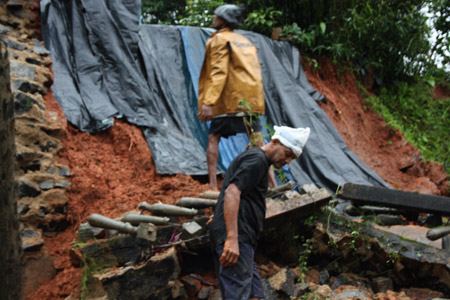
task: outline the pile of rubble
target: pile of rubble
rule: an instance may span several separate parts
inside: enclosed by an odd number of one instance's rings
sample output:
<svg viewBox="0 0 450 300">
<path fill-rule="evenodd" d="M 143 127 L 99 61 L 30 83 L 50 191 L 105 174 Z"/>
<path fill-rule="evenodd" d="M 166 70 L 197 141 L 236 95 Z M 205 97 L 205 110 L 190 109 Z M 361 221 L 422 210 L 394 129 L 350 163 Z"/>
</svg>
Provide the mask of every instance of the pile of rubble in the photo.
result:
<svg viewBox="0 0 450 300">
<path fill-rule="evenodd" d="M 346 202 L 341 199 L 335 199 L 324 189 L 318 189 L 311 185 L 302 186 L 299 193 L 292 189 L 295 184 L 289 183 L 269 192 L 264 233 L 258 247 L 256 259 L 263 282 L 266 299 L 426 299 L 443 298 L 450 290 L 450 270 L 447 265 L 450 258 L 448 251 L 412 241 L 379 229 L 370 222 L 361 224 L 348 217 L 333 214 L 337 203 Z M 136 211 L 129 212 L 114 220 L 95 214 L 89 216 L 78 232 L 78 240 L 71 249 L 72 263 L 84 268 L 86 274 L 82 292 L 86 299 L 221 299 L 217 281 L 214 274 L 207 223 L 218 194 L 202 194 L 197 198 L 182 198 L 174 205 L 141 203 Z"/>
</svg>

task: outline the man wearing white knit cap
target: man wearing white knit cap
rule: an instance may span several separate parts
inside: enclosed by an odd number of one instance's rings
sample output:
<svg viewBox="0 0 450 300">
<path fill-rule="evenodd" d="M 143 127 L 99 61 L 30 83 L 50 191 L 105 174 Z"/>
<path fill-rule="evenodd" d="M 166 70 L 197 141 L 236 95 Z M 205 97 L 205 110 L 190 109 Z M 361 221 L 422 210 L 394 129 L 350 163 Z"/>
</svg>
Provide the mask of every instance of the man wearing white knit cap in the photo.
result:
<svg viewBox="0 0 450 300">
<path fill-rule="evenodd" d="M 213 247 L 215 266 L 223 299 L 259 299 L 264 298 L 263 289 L 254 259 L 254 253 L 258 239 L 262 231 L 266 207 L 265 200 L 268 187 L 268 170 L 271 165 L 280 168 L 300 156 L 310 134 L 310 128 L 292 128 L 284 126 L 274 126 L 275 132 L 270 143 L 259 148 L 255 147 L 243 152 L 232 161 L 226 173 L 220 194 L 210 226 L 210 235 Z"/>
</svg>

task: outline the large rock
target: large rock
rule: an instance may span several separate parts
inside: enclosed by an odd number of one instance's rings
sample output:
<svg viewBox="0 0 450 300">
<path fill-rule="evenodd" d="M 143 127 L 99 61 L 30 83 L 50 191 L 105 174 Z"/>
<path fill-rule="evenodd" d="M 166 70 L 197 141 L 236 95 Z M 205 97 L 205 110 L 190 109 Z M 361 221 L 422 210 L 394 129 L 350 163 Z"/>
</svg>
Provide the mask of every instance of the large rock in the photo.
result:
<svg viewBox="0 0 450 300">
<path fill-rule="evenodd" d="M 93 276 L 93 281 L 90 286 L 88 295 L 85 299 L 103 299 L 107 300 L 152 299 L 171 299 L 174 289 L 177 285 L 175 284 L 180 272 L 180 268 L 175 247 L 171 247 L 166 251 L 152 257 L 140 266 L 131 266 L 119 268 L 114 270 Z"/>
</svg>

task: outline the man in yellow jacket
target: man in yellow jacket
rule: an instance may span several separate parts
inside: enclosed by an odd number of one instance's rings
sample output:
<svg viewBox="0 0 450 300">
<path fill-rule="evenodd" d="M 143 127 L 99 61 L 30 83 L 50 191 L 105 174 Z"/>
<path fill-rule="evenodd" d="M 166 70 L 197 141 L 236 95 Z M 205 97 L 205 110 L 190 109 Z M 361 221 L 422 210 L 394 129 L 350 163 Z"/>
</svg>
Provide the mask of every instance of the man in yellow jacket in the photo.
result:
<svg viewBox="0 0 450 300">
<path fill-rule="evenodd" d="M 254 116 L 258 114 L 264 114 L 265 110 L 264 95 L 261 70 L 257 55 L 257 50 L 246 37 L 232 31 L 239 26 L 242 12 L 241 8 L 235 5 L 228 4 L 218 7 L 214 12 L 213 26 L 217 31 L 207 40 L 205 56 L 199 80 L 198 111 L 198 119 L 211 122 L 206 153 L 210 188 L 218 190 L 216 174 L 219 155 L 218 146 L 221 137 L 226 138 L 237 133 L 245 132 L 249 135 L 250 143 L 257 146 L 262 146 L 261 125 L 258 118 Z M 277 185 L 272 171 L 270 178 L 271 186 Z M 250 109 L 252 114 L 247 114 Z"/>
</svg>

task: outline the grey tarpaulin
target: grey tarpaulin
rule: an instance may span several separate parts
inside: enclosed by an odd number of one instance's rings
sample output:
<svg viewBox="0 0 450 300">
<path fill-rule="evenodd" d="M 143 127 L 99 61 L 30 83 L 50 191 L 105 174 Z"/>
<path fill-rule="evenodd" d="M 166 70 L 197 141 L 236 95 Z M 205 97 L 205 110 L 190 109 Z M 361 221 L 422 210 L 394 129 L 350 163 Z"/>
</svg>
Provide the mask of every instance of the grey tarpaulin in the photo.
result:
<svg viewBox="0 0 450 300">
<path fill-rule="evenodd" d="M 80 0 L 42 0 L 41 4 L 42 30 L 47 48 L 51 51 L 55 81 L 52 87 L 54 95 L 70 122 L 82 130 L 94 133 L 112 125 L 115 117 L 125 117 L 129 122 L 142 128 L 150 148 L 158 173 L 167 174 L 181 173 L 194 175 L 207 174 L 205 152 L 208 128 L 197 119 L 197 104 L 198 77 L 203 59 L 205 42 L 213 30 L 201 28 L 153 25 L 139 25 L 140 1 L 100 0 L 96 1 Z M 286 42 L 274 41 L 257 33 L 238 31 L 252 41 L 257 48 L 263 74 L 266 108 L 267 123 L 272 124 L 311 128 L 311 135 L 303 155 L 289 166 L 293 176 L 299 183 L 311 183 L 334 190 L 338 184 L 349 182 L 380 186 L 388 186 L 374 171 L 369 168 L 348 148 L 316 101 L 325 100 L 323 96 L 310 86 L 301 66 L 299 51 Z M 245 138 L 224 140 L 220 148 L 223 166 L 245 146 Z"/>
</svg>

